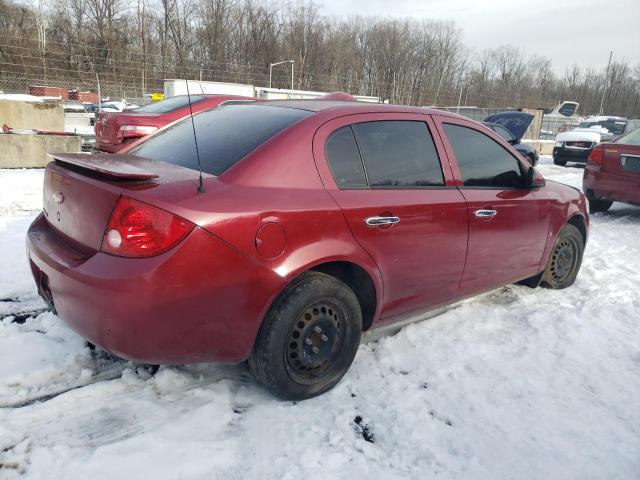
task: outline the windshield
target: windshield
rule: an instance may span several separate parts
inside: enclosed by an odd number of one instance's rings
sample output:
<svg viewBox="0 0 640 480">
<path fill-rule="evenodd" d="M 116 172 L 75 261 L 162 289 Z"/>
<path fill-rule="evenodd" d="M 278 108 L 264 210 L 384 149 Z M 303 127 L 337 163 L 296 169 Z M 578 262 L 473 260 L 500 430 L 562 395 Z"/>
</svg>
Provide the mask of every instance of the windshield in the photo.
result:
<svg viewBox="0 0 640 480">
<path fill-rule="evenodd" d="M 616 120 L 603 120 L 599 121 L 589 121 L 583 122 L 579 124 L 579 128 L 584 128 L 601 127 L 605 129 L 610 133 L 616 135 L 624 133 L 626 124 L 626 121 Z"/>
<path fill-rule="evenodd" d="M 622 136 L 615 140 L 615 143 L 640 146 L 640 128 L 636 128 L 638 129 L 633 130 L 625 135 Z"/>
<path fill-rule="evenodd" d="M 204 111 L 193 116 L 202 168 L 204 172 L 218 176 L 276 134 L 300 120 L 313 114 L 313 112 L 292 108 L 250 104 L 235 104 Z M 134 155 L 154 159 L 197 170 L 198 167 L 191 116 L 181 121 L 151 137 L 129 152 Z"/>
<path fill-rule="evenodd" d="M 133 109 L 132 112 L 139 113 L 161 114 L 170 112 L 179 108 L 187 106 L 189 102 L 189 98 L 186 94 L 185 95 L 177 96 Z M 205 99 L 206 97 L 202 95 L 191 95 L 191 103 L 192 105 Z"/>
</svg>

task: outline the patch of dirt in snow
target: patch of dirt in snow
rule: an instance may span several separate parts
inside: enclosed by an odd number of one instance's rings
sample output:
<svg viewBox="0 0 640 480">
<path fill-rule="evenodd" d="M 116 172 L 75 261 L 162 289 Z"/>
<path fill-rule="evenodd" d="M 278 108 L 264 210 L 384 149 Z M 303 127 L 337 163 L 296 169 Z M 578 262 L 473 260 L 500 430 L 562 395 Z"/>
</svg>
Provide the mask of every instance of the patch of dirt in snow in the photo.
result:
<svg viewBox="0 0 640 480">
<path fill-rule="evenodd" d="M 304 402 L 280 402 L 255 385 L 246 366 L 202 365 L 154 368 L 102 357 L 48 312 L 41 313 L 24 254 L 24 231 L 36 212 L 23 212 L 21 205 L 34 206 L 41 180 L 33 173 L 0 172 L 0 184 L 15 188 L 10 207 L 0 211 L 0 245 L 9 256 L 0 258 L 0 326 L 0 422 L 0 475 L 33 479 L 68 478 L 240 479 L 413 478 L 498 478 L 631 479 L 640 471 L 640 327 L 640 255 L 640 209 L 617 204 L 607 213 L 592 215 L 590 236 L 581 272 L 574 286 L 561 292 L 511 285 L 469 300 L 430 320 L 403 328 L 397 334 L 363 343 L 349 373 L 337 387 L 323 396 Z M 580 188 L 582 169 L 554 167 L 550 157 L 541 157 L 540 168 L 545 176 Z M 100 378 L 103 369 L 112 373 Z"/>
</svg>

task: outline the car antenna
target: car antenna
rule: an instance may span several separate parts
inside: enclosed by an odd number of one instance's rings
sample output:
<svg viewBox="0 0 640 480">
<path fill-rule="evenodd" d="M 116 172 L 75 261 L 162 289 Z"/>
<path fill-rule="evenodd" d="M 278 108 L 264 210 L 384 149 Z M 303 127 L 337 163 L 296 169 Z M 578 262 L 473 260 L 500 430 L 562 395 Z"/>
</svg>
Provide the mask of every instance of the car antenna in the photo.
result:
<svg viewBox="0 0 640 480">
<path fill-rule="evenodd" d="M 188 99 L 190 118 L 194 137 L 195 149 L 197 160 L 199 172 L 199 184 L 197 190 L 198 193 L 205 193 L 203 182 L 203 173 L 200 158 L 195 125 L 192 108 L 190 93 L 189 89 L 188 80 L 185 75 L 186 88 Z"/>
</svg>

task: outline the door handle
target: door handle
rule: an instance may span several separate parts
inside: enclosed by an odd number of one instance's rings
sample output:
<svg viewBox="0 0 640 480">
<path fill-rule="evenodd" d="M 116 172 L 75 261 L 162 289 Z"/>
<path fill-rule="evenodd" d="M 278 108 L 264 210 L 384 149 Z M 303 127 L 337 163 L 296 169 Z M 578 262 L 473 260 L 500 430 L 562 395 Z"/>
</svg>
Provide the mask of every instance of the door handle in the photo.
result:
<svg viewBox="0 0 640 480">
<path fill-rule="evenodd" d="M 497 210 L 489 209 L 479 209 L 474 212 L 474 215 L 479 218 L 488 219 L 492 218 L 493 217 L 497 214 Z"/>
<path fill-rule="evenodd" d="M 370 226 L 389 225 L 398 223 L 400 220 L 400 218 L 396 216 L 383 217 L 377 216 L 372 216 L 374 217 L 369 217 L 365 219 L 365 223 Z"/>
</svg>

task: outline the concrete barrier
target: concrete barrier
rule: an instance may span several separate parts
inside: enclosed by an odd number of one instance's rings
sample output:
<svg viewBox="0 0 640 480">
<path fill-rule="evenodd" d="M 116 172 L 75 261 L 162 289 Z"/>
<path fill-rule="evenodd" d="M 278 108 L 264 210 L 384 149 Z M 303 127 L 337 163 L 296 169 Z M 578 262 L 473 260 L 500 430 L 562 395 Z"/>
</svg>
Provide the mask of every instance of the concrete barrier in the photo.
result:
<svg viewBox="0 0 640 480">
<path fill-rule="evenodd" d="M 0 134 L 0 168 L 43 168 L 50 159 L 46 154 L 50 152 L 79 152 L 81 149 L 81 136 L 39 135 Z"/>
<path fill-rule="evenodd" d="M 539 140 L 523 139 L 522 142 L 532 145 L 541 155 L 551 155 L 553 152 L 554 144 L 555 144 L 554 140 Z"/>
<path fill-rule="evenodd" d="M 36 101 L 32 102 L 0 99 L 0 126 L 5 123 L 10 127 L 18 129 L 35 129 L 64 131 L 64 110 L 58 101 Z"/>
</svg>

